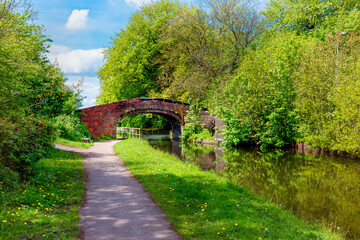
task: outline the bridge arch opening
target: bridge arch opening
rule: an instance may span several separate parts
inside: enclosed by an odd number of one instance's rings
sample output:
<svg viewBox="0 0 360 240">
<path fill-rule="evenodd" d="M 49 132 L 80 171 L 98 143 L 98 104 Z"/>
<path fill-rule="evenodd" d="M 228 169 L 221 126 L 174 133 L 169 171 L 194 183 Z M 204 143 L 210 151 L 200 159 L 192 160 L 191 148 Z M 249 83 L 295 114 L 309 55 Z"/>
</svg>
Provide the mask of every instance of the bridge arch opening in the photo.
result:
<svg viewBox="0 0 360 240">
<path fill-rule="evenodd" d="M 137 114 L 133 114 L 128 116 L 124 118 L 119 121 L 118 127 L 131 128 L 138 128 L 142 129 L 143 132 L 149 131 L 153 132 L 155 131 L 160 133 L 167 134 L 172 130 L 172 127 L 168 118 L 158 114 L 148 113 L 141 113 Z"/>
<path fill-rule="evenodd" d="M 182 120 L 180 116 L 173 112 L 164 113 L 164 110 L 148 109 L 137 109 L 139 110 L 128 111 L 120 115 L 117 119 L 117 125 L 118 125 L 125 119 L 131 116 L 135 116 L 141 114 L 151 114 L 160 116 L 167 120 L 168 127 L 172 132 L 172 139 L 179 140 L 181 135 L 181 130 Z"/>
</svg>

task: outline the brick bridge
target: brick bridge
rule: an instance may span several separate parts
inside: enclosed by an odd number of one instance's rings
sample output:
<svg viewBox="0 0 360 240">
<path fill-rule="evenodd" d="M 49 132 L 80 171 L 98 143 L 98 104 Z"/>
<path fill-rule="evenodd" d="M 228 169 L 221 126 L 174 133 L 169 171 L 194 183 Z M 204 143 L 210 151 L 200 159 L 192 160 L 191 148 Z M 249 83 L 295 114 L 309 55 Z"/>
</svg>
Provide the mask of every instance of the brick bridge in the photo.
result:
<svg viewBox="0 0 360 240">
<path fill-rule="evenodd" d="M 116 137 L 116 128 L 122 119 L 134 114 L 145 113 L 151 113 L 160 115 L 168 119 L 172 127 L 172 139 L 179 139 L 181 132 L 181 127 L 185 124 L 187 112 L 189 109 L 189 104 L 165 99 L 151 98 L 135 98 L 132 99 L 116 102 L 100 105 L 79 110 L 82 114 L 79 115 L 81 121 L 85 123 L 92 137 L 97 138 L 104 135 Z M 210 115 L 204 107 L 202 110 L 202 123 L 208 128 L 212 128 L 216 125 L 222 126 L 221 122 Z M 221 136 L 216 133 L 215 140 L 221 140 Z"/>
</svg>

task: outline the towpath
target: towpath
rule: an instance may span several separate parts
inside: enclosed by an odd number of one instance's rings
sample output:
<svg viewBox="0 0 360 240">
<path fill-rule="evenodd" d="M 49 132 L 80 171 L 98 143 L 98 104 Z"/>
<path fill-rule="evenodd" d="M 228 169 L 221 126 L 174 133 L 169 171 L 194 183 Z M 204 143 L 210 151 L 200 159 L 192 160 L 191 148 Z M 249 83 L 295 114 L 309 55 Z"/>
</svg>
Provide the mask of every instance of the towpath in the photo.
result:
<svg viewBox="0 0 360 240">
<path fill-rule="evenodd" d="M 82 238 L 86 240 L 150 240 L 178 240 L 182 239 L 176 232 L 160 208 L 151 198 L 138 181 L 132 175 L 115 153 L 112 146 L 119 141 L 107 141 L 103 142 L 96 142 L 94 146 L 88 149 L 79 149 L 56 145 L 56 147 L 63 150 L 82 154 L 86 176 L 85 192 L 83 205 L 79 212 L 81 216 L 80 224 Z"/>
</svg>

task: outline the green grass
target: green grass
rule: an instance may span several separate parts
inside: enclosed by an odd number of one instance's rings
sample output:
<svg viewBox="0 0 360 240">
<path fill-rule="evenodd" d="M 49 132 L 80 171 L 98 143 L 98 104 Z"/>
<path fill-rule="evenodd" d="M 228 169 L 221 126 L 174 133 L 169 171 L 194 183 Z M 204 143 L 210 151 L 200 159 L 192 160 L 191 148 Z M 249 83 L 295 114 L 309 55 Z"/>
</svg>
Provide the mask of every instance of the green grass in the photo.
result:
<svg viewBox="0 0 360 240">
<path fill-rule="evenodd" d="M 117 138 L 112 136 L 107 135 L 103 135 L 103 136 L 96 138 L 95 141 L 97 141 L 98 142 L 99 141 L 103 141 L 114 140 Z"/>
<path fill-rule="evenodd" d="M 151 148 L 145 140 L 130 139 L 115 144 L 115 151 L 135 176 L 142 182 L 144 187 L 161 207 L 180 235 L 185 239 L 255 239 L 302 239 L 343 239 L 322 226 L 309 225 L 295 217 L 287 211 L 265 199 L 251 194 L 245 189 L 232 183 L 213 172 L 203 171 L 193 164 L 188 162 L 183 162 L 171 155 Z"/>
<path fill-rule="evenodd" d="M 34 176 L 28 181 L 19 183 L 12 188 L 0 186 L 0 239 L 32 239 L 76 239 L 75 237 L 79 231 L 77 224 L 80 218 L 78 211 L 82 201 L 84 182 L 82 159 L 80 155 L 67 153 L 57 149 L 51 149 L 48 158 L 43 159 L 36 163 Z"/>
<path fill-rule="evenodd" d="M 60 138 L 56 138 L 55 143 L 66 146 L 78 148 L 89 148 L 93 146 L 95 144 L 91 143 L 87 143 L 75 141 L 67 140 L 69 139 Z"/>
</svg>

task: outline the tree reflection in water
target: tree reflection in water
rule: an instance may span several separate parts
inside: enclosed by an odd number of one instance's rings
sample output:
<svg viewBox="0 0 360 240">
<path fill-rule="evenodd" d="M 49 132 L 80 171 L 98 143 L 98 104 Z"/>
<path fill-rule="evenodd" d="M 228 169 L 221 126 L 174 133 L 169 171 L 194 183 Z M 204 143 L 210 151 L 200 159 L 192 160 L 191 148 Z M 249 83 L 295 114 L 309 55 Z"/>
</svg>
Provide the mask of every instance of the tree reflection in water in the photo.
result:
<svg viewBox="0 0 360 240">
<path fill-rule="evenodd" d="M 336 231 L 347 232 L 347 237 L 351 239 L 360 239 L 360 187 L 360 162 L 336 157 L 294 154 L 286 151 L 276 151 L 262 152 L 251 150 L 228 150 L 224 153 L 221 149 L 217 148 L 191 144 L 185 144 L 175 143 L 174 146 L 169 138 L 159 143 L 149 142 L 154 146 L 170 152 L 177 148 L 176 153 L 182 160 L 195 162 L 204 170 L 217 169 L 219 174 L 225 176 L 235 183 L 245 187 L 254 193 L 268 198 L 275 203 L 291 211 L 297 216 L 313 223 L 320 222 Z"/>
</svg>

